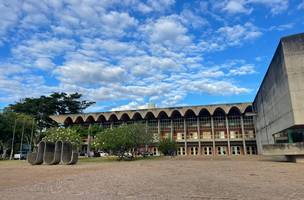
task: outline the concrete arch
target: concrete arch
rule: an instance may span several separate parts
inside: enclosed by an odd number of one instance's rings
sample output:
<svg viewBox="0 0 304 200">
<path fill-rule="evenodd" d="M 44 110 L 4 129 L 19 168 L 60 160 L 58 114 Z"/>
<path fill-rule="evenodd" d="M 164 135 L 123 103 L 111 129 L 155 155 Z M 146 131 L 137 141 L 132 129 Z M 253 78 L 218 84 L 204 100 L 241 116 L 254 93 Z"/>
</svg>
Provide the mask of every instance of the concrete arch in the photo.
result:
<svg viewBox="0 0 304 200">
<path fill-rule="evenodd" d="M 173 110 L 170 114 L 169 116 L 172 118 L 178 118 L 183 117 L 183 113 L 182 113 L 178 110 Z"/>
<path fill-rule="evenodd" d="M 169 118 L 169 116 L 167 112 L 163 110 L 159 112 L 157 116 L 157 118 Z"/>
<path fill-rule="evenodd" d="M 79 124 L 84 122 L 83 117 L 81 116 L 77 116 L 74 122 L 75 124 Z"/>
<path fill-rule="evenodd" d="M 156 119 L 155 114 L 153 112 L 149 111 L 145 113 L 144 118 L 145 119 Z"/>
<path fill-rule="evenodd" d="M 211 116 L 211 115 L 210 111 L 206 108 L 201 108 L 203 109 L 200 109 L 198 114 L 196 115 L 201 116 Z"/>
<path fill-rule="evenodd" d="M 215 108 L 212 115 L 226 115 L 226 114 L 225 110 L 221 107 L 216 107 L 218 108 Z"/>
<path fill-rule="evenodd" d="M 107 121 L 118 121 L 118 118 L 116 114 L 112 113 L 111 116 L 110 114 Z"/>
<path fill-rule="evenodd" d="M 131 118 L 130 117 L 128 113 L 122 113 L 122 116 L 121 114 L 119 118 L 117 117 L 119 120 L 126 121 L 130 121 Z"/>
<path fill-rule="evenodd" d="M 135 112 L 131 114 L 130 118 L 134 120 L 142 120 L 143 118 L 143 117 L 139 112 Z"/>
<path fill-rule="evenodd" d="M 85 120 L 85 122 L 90 123 L 96 122 L 95 121 L 95 120 L 93 116 L 91 115 L 89 115 Z"/>
<path fill-rule="evenodd" d="M 240 111 L 239 107 L 235 106 L 232 106 L 229 110 L 228 115 L 241 115 L 241 111 Z"/>
<path fill-rule="evenodd" d="M 187 109 L 185 113 L 184 114 L 185 119 L 187 116 L 187 118 L 196 117 L 197 116 L 195 112 L 191 109 Z"/>
<path fill-rule="evenodd" d="M 99 122 L 103 122 L 107 121 L 105 116 L 101 114 L 101 115 L 98 116 L 96 121 Z"/>
<path fill-rule="evenodd" d="M 242 112 L 243 114 L 248 113 L 253 113 L 253 106 L 251 105 L 249 105 L 246 107 L 245 108 Z"/>
<path fill-rule="evenodd" d="M 64 121 L 64 125 L 67 126 L 73 124 L 73 121 L 71 117 L 67 117 Z"/>
</svg>

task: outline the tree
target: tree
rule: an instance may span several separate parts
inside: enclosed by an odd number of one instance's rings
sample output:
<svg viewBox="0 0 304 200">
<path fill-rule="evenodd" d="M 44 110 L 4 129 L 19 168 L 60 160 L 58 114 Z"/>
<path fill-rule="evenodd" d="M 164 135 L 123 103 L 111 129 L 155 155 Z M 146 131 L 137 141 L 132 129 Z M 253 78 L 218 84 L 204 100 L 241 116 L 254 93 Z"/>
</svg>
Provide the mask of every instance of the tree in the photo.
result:
<svg viewBox="0 0 304 200">
<path fill-rule="evenodd" d="M 50 115 L 61 114 L 72 114 L 79 113 L 90 106 L 96 102 L 91 102 L 84 100 L 80 101 L 82 95 L 78 93 L 74 93 L 69 95 L 65 93 L 54 93 L 49 96 L 41 96 L 38 98 L 26 98 L 14 104 L 11 104 L 5 109 L 19 113 L 23 113 L 31 116 L 35 118 L 38 122 L 38 126 L 41 131 L 44 128 L 52 126 L 55 122 L 49 118 Z"/>
<path fill-rule="evenodd" d="M 165 155 L 168 156 L 166 155 L 171 155 L 171 156 L 175 155 L 175 153 L 177 149 L 177 147 L 176 142 L 168 138 L 164 138 L 166 139 L 161 140 L 159 143 L 158 147 L 161 152 Z"/>
<path fill-rule="evenodd" d="M 110 151 L 115 155 L 117 155 L 119 159 L 123 159 L 131 153 L 133 158 L 138 151 L 140 147 L 144 147 L 150 144 L 153 140 L 153 136 L 151 133 L 147 132 L 145 126 L 142 124 L 132 124 L 128 125 L 124 124 L 114 129 L 108 129 L 96 135 L 93 142 L 93 147 L 97 149 L 102 149 L 109 152 Z"/>
<path fill-rule="evenodd" d="M 2 154 L 1 158 L 5 158 L 7 154 L 8 150 L 12 149 L 12 143 L 14 128 L 15 132 L 13 146 L 13 152 L 16 152 L 20 150 L 20 148 L 22 133 L 23 131 L 23 139 L 22 143 L 24 144 L 31 145 L 32 143 L 31 139 L 35 139 L 36 134 L 35 133 L 35 124 L 32 117 L 24 114 L 20 114 L 12 112 L 6 112 L 0 114 L 0 151 Z"/>
<path fill-rule="evenodd" d="M 52 142 L 61 141 L 65 141 L 69 142 L 75 147 L 79 148 L 82 143 L 82 138 L 78 132 L 74 129 L 70 128 L 51 128 L 47 130 L 46 135 L 42 140 Z"/>
</svg>

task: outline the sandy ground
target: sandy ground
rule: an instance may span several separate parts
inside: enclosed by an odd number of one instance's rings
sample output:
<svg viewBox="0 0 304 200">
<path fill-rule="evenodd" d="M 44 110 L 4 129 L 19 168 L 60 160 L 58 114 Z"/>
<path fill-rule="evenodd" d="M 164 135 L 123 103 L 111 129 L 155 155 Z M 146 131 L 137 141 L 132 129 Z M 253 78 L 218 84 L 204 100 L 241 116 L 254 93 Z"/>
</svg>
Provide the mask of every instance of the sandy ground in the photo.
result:
<svg viewBox="0 0 304 200">
<path fill-rule="evenodd" d="M 9 199 L 86 199 L 274 199 L 278 200 L 283 199 L 304 199 L 304 164 L 300 164 L 270 161 L 260 157 L 218 158 L 220 157 L 209 159 L 198 157 L 187 157 L 185 158 L 162 159 L 152 160 L 144 160 L 128 162 L 112 162 L 90 163 L 81 162 L 73 166 L 31 166 L 24 161 L 6 162 L 0 162 L 0 200 Z"/>
</svg>

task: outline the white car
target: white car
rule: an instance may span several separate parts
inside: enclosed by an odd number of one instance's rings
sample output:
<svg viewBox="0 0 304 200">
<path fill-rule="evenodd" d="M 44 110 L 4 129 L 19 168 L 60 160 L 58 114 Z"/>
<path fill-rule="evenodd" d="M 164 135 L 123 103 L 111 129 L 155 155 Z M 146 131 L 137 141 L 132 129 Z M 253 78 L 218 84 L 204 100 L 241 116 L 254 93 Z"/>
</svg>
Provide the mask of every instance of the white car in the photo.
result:
<svg viewBox="0 0 304 200">
<path fill-rule="evenodd" d="M 100 157 L 104 157 L 108 156 L 108 153 L 104 152 L 99 152 L 100 156 Z"/>
<path fill-rule="evenodd" d="M 17 160 L 25 160 L 27 157 L 27 152 L 26 151 L 22 151 L 16 154 L 14 154 L 14 159 Z"/>
</svg>

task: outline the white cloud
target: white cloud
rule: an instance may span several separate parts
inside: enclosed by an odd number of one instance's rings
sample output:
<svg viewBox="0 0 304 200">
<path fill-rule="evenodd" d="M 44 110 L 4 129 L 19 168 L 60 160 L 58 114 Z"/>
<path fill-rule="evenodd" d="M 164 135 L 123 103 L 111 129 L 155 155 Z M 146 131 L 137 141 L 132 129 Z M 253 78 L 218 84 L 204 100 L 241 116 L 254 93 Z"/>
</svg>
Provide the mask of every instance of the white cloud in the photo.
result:
<svg viewBox="0 0 304 200">
<path fill-rule="evenodd" d="M 154 22 L 151 22 L 145 25 L 141 28 L 150 40 L 151 43 L 158 43 L 163 44 L 168 46 L 181 47 L 186 45 L 190 43 L 191 42 L 191 38 L 187 35 L 187 28 L 185 27 L 178 21 L 173 18 L 169 18 L 168 17 L 164 18 L 161 18 Z"/>
<path fill-rule="evenodd" d="M 252 65 L 246 65 L 236 68 L 230 70 L 228 76 L 235 75 L 244 75 L 251 74 L 255 73 L 254 66 Z"/>
<path fill-rule="evenodd" d="M 228 44 L 230 46 L 238 45 L 242 43 L 243 41 L 256 39 L 262 35 L 262 32 L 255 26 L 251 23 L 248 22 L 243 25 L 225 26 L 218 29 L 217 32 L 219 35 L 220 39 L 224 41 L 224 45 L 225 43 Z"/>
<path fill-rule="evenodd" d="M 0 32 L 11 44 L 10 50 L 11 56 L 0 64 L 0 95 L 10 100 L 17 100 L 22 97 L 48 94 L 55 91 L 76 92 L 84 93 L 86 99 L 100 102 L 90 111 L 96 111 L 104 108 L 104 102 L 108 102 L 117 109 L 133 109 L 144 108 L 147 101 L 154 101 L 162 106 L 170 106 L 180 104 L 189 93 L 220 95 L 235 95 L 252 91 L 234 80 L 236 76 L 249 74 L 254 72 L 254 67 L 245 62 L 226 63 L 219 65 L 210 64 L 207 59 L 210 51 L 223 50 L 229 47 L 240 46 L 245 42 L 254 40 L 262 34 L 259 28 L 251 23 L 231 23 L 219 24 L 219 28 L 213 29 L 205 17 L 200 14 L 198 10 L 190 6 L 182 8 L 180 13 L 169 12 L 176 2 L 172 0 L 145 1 L 131 0 L 126 1 L 112 0 L 101 1 L 95 0 L 85 1 L 42 1 L 28 0 L 14 11 L 16 5 L 10 7 L 6 21 L 0 18 L 0 23 L 4 24 Z M 225 12 L 237 12 L 233 3 L 225 7 Z M 251 7 L 245 4 L 237 9 L 244 13 L 250 11 Z M 120 107 L 119 101 L 128 102 Z M 12 35 L 7 33 L 13 31 Z M 193 30 L 197 31 L 192 35 Z"/>
<path fill-rule="evenodd" d="M 275 15 L 279 14 L 288 9 L 289 5 L 289 0 L 222 0 L 218 1 L 211 1 L 214 9 L 219 9 L 225 12 L 232 14 L 250 14 L 254 9 L 256 5 L 262 5 L 270 9 L 271 13 Z"/>
<path fill-rule="evenodd" d="M 274 30 L 278 31 L 282 31 L 290 29 L 294 27 L 294 23 L 286 23 L 288 24 L 283 24 L 275 26 L 271 26 L 269 29 L 270 31 Z"/>
<path fill-rule="evenodd" d="M 133 101 L 131 101 L 131 102 L 125 105 L 123 105 L 116 107 L 112 108 L 111 111 L 116 111 L 127 110 L 131 110 L 146 109 L 148 108 L 148 104 L 146 104 L 142 105 L 137 102 Z"/>
<path fill-rule="evenodd" d="M 227 12 L 232 14 L 241 13 L 249 14 L 251 13 L 253 9 L 251 8 L 247 8 L 246 6 L 246 2 L 243 0 L 231 0 L 227 2 L 222 9 L 223 11 L 227 11 Z"/>
<path fill-rule="evenodd" d="M 265 6 L 269 8 L 274 15 L 279 14 L 288 9 L 289 5 L 289 0 L 248 0 L 248 3 L 256 4 L 260 4 Z"/>
</svg>

